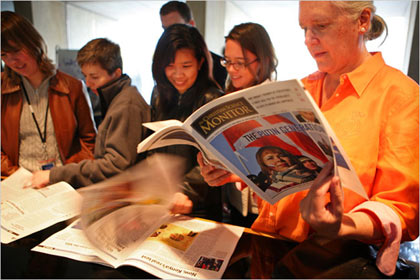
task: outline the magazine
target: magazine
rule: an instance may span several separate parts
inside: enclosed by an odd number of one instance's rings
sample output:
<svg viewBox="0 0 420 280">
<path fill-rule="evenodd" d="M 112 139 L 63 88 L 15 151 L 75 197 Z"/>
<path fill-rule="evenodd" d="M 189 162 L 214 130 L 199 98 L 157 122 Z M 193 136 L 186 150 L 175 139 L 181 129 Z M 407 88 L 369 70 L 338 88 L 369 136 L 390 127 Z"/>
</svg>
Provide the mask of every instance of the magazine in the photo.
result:
<svg viewBox="0 0 420 280">
<path fill-rule="evenodd" d="M 21 167 L 9 177 L 1 182 L 1 242 L 6 244 L 24 237 L 53 225 L 59 222 L 64 221 L 78 215 L 80 212 L 82 198 L 73 187 L 63 181 L 40 189 L 27 188 L 23 187 L 32 176 L 31 172 Z"/>
<path fill-rule="evenodd" d="M 221 278 L 238 241 L 243 231 L 242 227 L 228 225 L 202 220 L 180 215 L 172 215 L 169 210 L 175 193 L 181 190 L 181 166 L 183 162 L 177 156 L 161 155 L 153 155 L 132 168 L 112 178 L 91 186 L 80 189 L 79 193 L 83 196 L 80 218 L 62 231 L 55 234 L 37 246 L 33 250 L 83 261 L 98 263 L 116 268 L 123 265 L 134 266 L 162 278 Z"/>
<path fill-rule="evenodd" d="M 355 192 L 367 199 L 367 195 L 345 152 L 324 116 L 310 95 L 299 80 L 288 80 L 261 84 L 223 96 L 208 103 L 197 110 L 184 121 L 170 120 L 142 124 L 155 132 L 140 143 L 137 149 L 138 153 L 169 145 L 192 145 L 202 152 L 205 161 L 236 174 L 263 199 L 272 204 L 290 194 L 309 188 L 320 171 L 327 162 L 334 162 L 334 173 L 340 177 L 342 186 Z"/>
</svg>

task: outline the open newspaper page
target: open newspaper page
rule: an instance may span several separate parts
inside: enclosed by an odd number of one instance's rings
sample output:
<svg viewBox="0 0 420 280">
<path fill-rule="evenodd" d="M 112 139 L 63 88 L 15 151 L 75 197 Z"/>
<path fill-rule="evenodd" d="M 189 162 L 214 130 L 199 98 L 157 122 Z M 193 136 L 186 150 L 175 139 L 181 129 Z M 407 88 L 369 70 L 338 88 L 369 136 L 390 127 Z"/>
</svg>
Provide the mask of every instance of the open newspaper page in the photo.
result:
<svg viewBox="0 0 420 280">
<path fill-rule="evenodd" d="M 16 172 L 1 182 L 1 242 L 6 244 L 29 235 L 43 229 L 62 221 L 72 218 L 80 213 L 81 197 L 74 188 L 64 182 L 60 182 L 41 189 L 24 188 L 25 185 L 32 176 L 31 172 L 23 168 L 19 168 Z"/>
<path fill-rule="evenodd" d="M 156 276 L 167 279 L 182 278 L 199 279 L 203 278 L 220 279 L 226 269 L 237 243 L 243 232 L 244 228 L 235 226 L 196 219 L 184 216 L 172 216 L 170 220 L 160 225 L 140 246 L 124 263 L 130 265 L 140 268 Z"/>
<path fill-rule="evenodd" d="M 134 266 L 162 278 L 220 278 L 225 270 L 244 228 L 179 215 L 173 216 L 169 211 L 175 193 L 179 191 L 182 177 L 180 165 L 184 163 L 179 157 L 155 154 L 132 168 L 108 180 L 78 190 L 83 197 L 80 218 L 65 229 L 55 234 L 37 246 L 32 250 L 49 254 L 66 257 L 81 261 L 98 263 L 116 268 L 123 265 Z"/>
<path fill-rule="evenodd" d="M 174 144 L 180 139 L 186 139 L 194 145 L 198 145 L 208 161 L 217 161 L 227 169 L 236 174 L 262 198 L 272 204 L 289 194 L 309 188 L 321 169 L 331 160 L 335 165 L 335 171 L 340 177 L 343 186 L 352 190 L 366 198 L 368 198 L 352 166 L 338 140 L 325 118 L 309 94 L 298 80 L 289 80 L 262 84 L 223 96 L 205 105 L 192 114 L 183 124 L 179 123 L 175 126 L 167 122 L 156 126 L 156 132 L 138 146 L 138 152 L 162 145 Z"/>
<path fill-rule="evenodd" d="M 74 222 L 66 228 L 50 237 L 32 249 L 34 251 L 73 259 L 86 262 L 92 262 L 115 268 L 124 265 L 134 266 L 158 277 L 168 279 L 182 278 L 197 279 L 207 278 L 220 280 L 226 268 L 244 228 L 235 226 L 196 219 L 184 216 L 172 216 L 153 230 L 151 234 L 124 259 L 118 262 L 112 261 L 113 265 L 100 257 L 104 255 L 87 239 L 79 219 Z"/>
</svg>

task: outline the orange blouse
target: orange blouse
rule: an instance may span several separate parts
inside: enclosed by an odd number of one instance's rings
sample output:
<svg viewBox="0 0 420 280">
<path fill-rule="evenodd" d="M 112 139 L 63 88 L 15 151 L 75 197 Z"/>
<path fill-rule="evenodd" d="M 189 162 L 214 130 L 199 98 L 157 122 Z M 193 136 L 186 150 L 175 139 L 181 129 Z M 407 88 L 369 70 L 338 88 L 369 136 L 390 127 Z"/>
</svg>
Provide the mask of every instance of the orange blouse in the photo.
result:
<svg viewBox="0 0 420 280">
<path fill-rule="evenodd" d="M 374 53 L 367 61 L 350 73 L 341 76 L 339 85 L 334 94 L 328 101 L 321 105 L 321 110 L 331 125 L 350 159 L 371 201 L 381 202 L 390 207 L 397 215 L 401 222 L 402 240 L 413 240 L 418 236 L 419 226 L 419 85 L 398 70 L 386 65 L 380 53 Z M 310 230 L 309 226 L 302 218 L 299 212 L 299 204 L 302 198 L 306 196 L 307 190 L 287 196 L 274 205 L 259 200 L 259 216 L 253 225 L 251 229 L 275 233 L 300 242 L 306 239 Z M 364 211 L 381 221 L 382 211 L 374 211 L 370 209 L 363 209 L 363 202 L 367 204 L 363 198 L 348 189 L 344 189 L 344 212 L 347 213 L 359 205 L 358 211 Z M 316 72 L 302 80 L 306 88 L 312 95 L 316 103 L 320 106 L 322 89 L 325 73 Z"/>
</svg>

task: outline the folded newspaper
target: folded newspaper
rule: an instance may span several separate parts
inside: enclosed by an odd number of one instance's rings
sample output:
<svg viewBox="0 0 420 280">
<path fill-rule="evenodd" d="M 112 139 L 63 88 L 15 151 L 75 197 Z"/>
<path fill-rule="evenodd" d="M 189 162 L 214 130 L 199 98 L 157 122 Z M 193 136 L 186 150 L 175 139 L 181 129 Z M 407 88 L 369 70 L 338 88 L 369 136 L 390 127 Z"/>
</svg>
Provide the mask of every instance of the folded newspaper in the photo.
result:
<svg viewBox="0 0 420 280">
<path fill-rule="evenodd" d="M 205 160 L 236 174 L 262 198 L 272 204 L 289 194 L 309 188 L 321 169 L 328 162 L 334 162 L 334 173 L 340 177 L 342 185 L 367 199 L 367 195 L 344 150 L 324 116 L 310 95 L 299 80 L 289 80 L 262 84 L 223 96 L 204 105 L 183 122 L 172 120 L 142 124 L 155 132 L 140 143 L 137 149 L 138 153 L 169 145 L 192 145 L 201 151 Z"/>
<path fill-rule="evenodd" d="M 196 219 L 180 215 L 171 215 L 169 211 L 174 194 L 180 190 L 181 175 L 180 170 L 181 161 L 177 157 L 162 155 L 154 155 L 122 174 L 98 184 L 78 190 L 83 198 L 80 218 L 63 230 L 55 234 L 37 246 L 32 250 L 55 255 L 62 256 L 82 261 L 98 263 L 116 268 L 125 265 L 134 266 L 162 278 L 189 278 L 193 279 L 204 278 L 220 279 L 227 266 L 244 228 Z"/>
</svg>

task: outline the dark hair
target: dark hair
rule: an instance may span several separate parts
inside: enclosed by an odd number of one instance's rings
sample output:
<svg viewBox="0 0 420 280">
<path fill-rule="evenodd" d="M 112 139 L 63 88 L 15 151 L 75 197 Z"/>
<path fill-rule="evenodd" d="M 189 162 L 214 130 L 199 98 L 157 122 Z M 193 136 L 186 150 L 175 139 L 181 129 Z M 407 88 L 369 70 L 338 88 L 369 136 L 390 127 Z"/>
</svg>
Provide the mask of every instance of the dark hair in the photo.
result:
<svg viewBox="0 0 420 280">
<path fill-rule="evenodd" d="M 27 19 L 11 11 L 1 11 L 1 52 L 16 52 L 25 49 L 32 57 L 36 59 L 39 69 L 45 76 L 49 76 L 53 74 L 55 68 L 51 60 L 47 55 L 47 47 L 41 35 Z M 20 76 L 6 65 L 5 66 L 4 71 L 6 76 L 12 84 L 16 85 L 20 83 Z"/>
<path fill-rule="evenodd" d="M 123 64 L 119 45 L 105 38 L 98 38 L 90 41 L 78 51 L 77 57 L 77 61 L 80 67 L 86 64 L 99 64 L 102 68 L 106 70 L 109 75 L 115 72 L 119 67 L 122 71 Z"/>
<path fill-rule="evenodd" d="M 276 69 L 278 61 L 275 54 L 274 48 L 269 36 L 264 27 L 259 24 L 250 22 L 248 23 L 244 23 L 234 26 L 234 27 L 225 38 L 225 41 L 229 40 L 233 40 L 239 43 L 245 56 L 245 49 L 256 55 L 260 63 L 260 67 L 258 73 L 255 73 L 255 85 L 263 82 L 268 79 L 275 79 L 277 74 Z M 231 82 L 230 78 L 228 78 L 226 90 L 227 93 L 236 91 Z"/>
<path fill-rule="evenodd" d="M 159 104 L 156 104 L 163 110 L 168 109 L 174 101 L 178 97 L 179 93 L 166 77 L 165 69 L 169 64 L 174 63 L 176 52 L 181 49 L 188 49 L 193 50 L 194 55 L 198 62 L 203 61 L 198 73 L 197 78 L 193 86 L 196 88 L 197 94 L 204 94 L 203 90 L 211 86 L 218 87 L 212 76 L 212 60 L 206 44 L 202 36 L 196 28 L 185 24 L 174 24 L 166 29 L 161 36 L 158 42 L 153 56 L 152 71 L 153 77 L 155 81 L 157 89 L 159 93 Z"/>
<path fill-rule="evenodd" d="M 256 156 L 257 162 L 261 168 L 261 170 L 264 174 L 269 175 L 270 175 L 270 167 L 266 166 L 263 160 L 263 153 L 267 151 L 271 151 L 277 153 L 281 154 L 280 155 L 288 157 L 293 165 L 300 165 L 300 164 L 297 157 L 293 154 L 279 147 L 273 146 L 265 146 L 263 147 L 262 147 L 257 151 Z"/>
<path fill-rule="evenodd" d="M 187 24 L 192 18 L 192 13 L 189 7 L 186 3 L 178 1 L 169 1 L 161 7 L 160 12 L 160 16 L 164 16 L 172 12 L 178 12 L 185 21 Z"/>
</svg>

